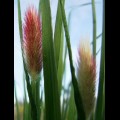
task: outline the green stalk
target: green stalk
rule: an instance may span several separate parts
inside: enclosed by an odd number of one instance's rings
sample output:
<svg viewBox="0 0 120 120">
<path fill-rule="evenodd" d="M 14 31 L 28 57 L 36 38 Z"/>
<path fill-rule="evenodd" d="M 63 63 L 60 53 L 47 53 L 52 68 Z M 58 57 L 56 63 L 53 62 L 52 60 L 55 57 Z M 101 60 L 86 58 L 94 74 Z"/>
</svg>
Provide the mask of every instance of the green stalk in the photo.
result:
<svg viewBox="0 0 120 120">
<path fill-rule="evenodd" d="M 36 102 L 37 112 L 38 120 L 40 120 L 40 77 L 38 77 L 38 79 L 36 81 L 36 93 L 37 91 L 36 96 Z"/>
<path fill-rule="evenodd" d="M 29 78 L 26 68 L 24 69 L 26 74 L 26 75 L 27 89 L 30 102 L 31 108 L 31 114 L 32 120 L 37 120 L 37 110 L 34 98 L 32 91 L 32 88 L 29 81 L 30 81 Z"/>
<path fill-rule="evenodd" d="M 40 97 L 39 92 L 40 94 L 39 90 L 40 91 L 39 89 L 40 85 L 39 87 L 40 83 L 40 77 L 39 76 L 36 78 L 32 78 L 31 82 L 32 92 L 34 99 L 37 109 L 37 120 L 40 120 Z"/>
<path fill-rule="evenodd" d="M 96 107 L 95 120 L 101 120 L 102 119 L 103 105 L 103 93 L 104 89 L 103 85 L 104 87 L 105 75 L 105 0 L 103 0 L 103 28 L 102 43 L 101 55 L 100 68 L 100 73 L 99 80 L 98 95 Z"/>
<path fill-rule="evenodd" d="M 92 7 L 93 21 L 93 55 L 96 61 L 96 15 L 95 4 L 95 0 L 92 0 Z"/>
<path fill-rule="evenodd" d="M 106 119 L 105 118 L 105 81 L 104 81 L 103 94 L 103 105 L 102 116 L 102 120 Z M 105 78 L 104 77 L 104 79 L 105 79 Z"/>
<path fill-rule="evenodd" d="M 23 72 L 23 80 L 24 92 L 24 107 L 23 120 L 28 120 L 28 112 L 27 101 L 26 92 L 25 81 L 25 77 Z"/>
<path fill-rule="evenodd" d="M 20 116 L 19 107 L 17 96 L 16 89 L 16 85 L 14 85 L 15 94 L 16 104 L 16 110 L 17 116 L 17 120 L 20 120 Z"/>
<path fill-rule="evenodd" d="M 80 119 L 85 120 L 85 114 L 84 110 L 81 96 L 78 86 L 77 80 L 75 74 L 75 70 L 73 64 L 72 58 L 72 54 L 70 42 L 70 38 L 69 34 L 68 29 L 66 18 L 65 12 L 64 8 L 62 4 L 62 1 L 60 0 L 60 4 L 61 8 L 62 17 L 65 33 L 67 46 L 68 48 L 68 52 L 69 56 L 70 66 L 72 77 L 72 82 L 74 89 L 74 94 L 75 102 L 78 114 L 78 120 Z"/>
</svg>

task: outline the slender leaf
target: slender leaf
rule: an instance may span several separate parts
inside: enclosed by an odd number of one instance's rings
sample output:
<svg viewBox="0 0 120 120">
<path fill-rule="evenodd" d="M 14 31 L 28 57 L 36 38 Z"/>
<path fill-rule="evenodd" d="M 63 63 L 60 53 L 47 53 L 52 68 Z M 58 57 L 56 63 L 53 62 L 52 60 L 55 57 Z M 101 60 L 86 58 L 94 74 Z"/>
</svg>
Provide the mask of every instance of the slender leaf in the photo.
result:
<svg viewBox="0 0 120 120">
<path fill-rule="evenodd" d="M 62 80 L 64 71 L 64 67 L 63 54 L 64 39 L 63 32 L 62 20 L 60 6 L 59 1 L 58 3 L 57 13 L 56 20 L 55 28 L 54 39 L 55 53 L 56 64 L 57 68 L 57 72 L 58 80 L 59 89 L 61 92 L 62 84 Z M 62 0 L 64 5 L 65 1 L 65 0 Z"/>
<path fill-rule="evenodd" d="M 105 119 L 105 81 L 104 81 L 104 88 L 103 88 L 103 107 L 102 106 L 103 110 L 102 110 L 102 120 L 104 120 Z M 104 76 L 105 77 L 105 76 Z M 104 79 L 105 79 L 105 78 Z"/>
<path fill-rule="evenodd" d="M 87 3 L 86 3 L 78 5 L 71 7 L 69 8 L 74 9 L 81 7 L 86 6 L 93 4 L 90 2 L 89 2 Z"/>
<path fill-rule="evenodd" d="M 19 26 L 20 39 L 20 40 L 22 44 L 22 37 L 23 39 L 22 30 L 22 26 L 21 13 L 20 0 L 18 0 L 18 14 Z"/>
<path fill-rule="evenodd" d="M 86 6 L 93 4 L 90 2 L 87 3 L 82 4 L 78 5 L 76 5 L 69 8 L 71 9 L 75 9 Z M 95 4 L 97 3 L 101 3 L 99 2 L 95 2 Z"/>
<path fill-rule="evenodd" d="M 58 68 L 57 72 L 58 82 L 59 91 L 61 92 L 62 86 L 62 80 L 64 71 L 64 67 L 63 54 L 64 43 L 63 32 L 63 28 L 62 30 L 61 33 L 62 31 L 61 37 L 62 35 L 61 40 L 60 51 L 59 55 Z"/>
<path fill-rule="evenodd" d="M 28 114 L 28 120 L 32 120 L 30 113 L 31 113 L 31 104 L 29 103 L 27 104 Z"/>
<path fill-rule="evenodd" d="M 77 115 L 76 112 L 77 112 L 75 106 L 74 97 L 74 93 L 72 85 L 71 87 L 71 91 L 69 103 L 68 115 L 67 116 L 68 120 L 76 120 Z"/>
<path fill-rule="evenodd" d="M 105 0 L 103 0 L 103 29 L 102 44 L 101 56 L 100 67 L 100 72 L 99 81 L 98 94 L 97 103 L 96 107 L 95 120 L 101 120 L 102 118 L 103 104 L 103 96 L 104 86 L 103 88 L 104 84 L 105 76 L 105 70 L 104 72 L 105 68 Z"/>
<path fill-rule="evenodd" d="M 70 42 L 70 38 L 69 34 L 68 29 L 66 18 L 65 11 L 61 0 L 60 0 L 60 4 L 61 8 L 62 17 L 65 33 L 67 46 L 68 48 L 68 52 L 69 56 L 70 66 L 72 77 L 72 82 L 74 89 L 74 93 L 75 101 L 77 109 L 78 115 L 78 119 L 86 120 L 85 119 L 85 114 L 83 106 L 82 100 L 78 86 L 77 80 L 75 74 L 75 70 L 73 65 L 72 56 L 71 47 Z"/>
<path fill-rule="evenodd" d="M 52 33 L 51 16 L 51 12 L 49 0 L 45 0 L 43 1 L 42 12 L 42 39 L 43 47 L 42 45 L 43 51 L 43 65 L 44 77 L 44 81 L 45 97 L 45 114 L 46 120 L 61 120 L 60 105 L 60 97 L 58 89 L 58 82 L 57 75 L 56 62 L 54 54 L 54 49 Z"/>
<path fill-rule="evenodd" d="M 62 20 L 60 7 L 60 3 L 58 2 L 57 12 L 56 21 L 55 27 L 54 40 L 55 53 L 56 65 L 58 71 L 59 62 L 60 52 L 60 50 L 62 46 L 61 43 L 62 45 L 61 41 L 62 43 L 62 37 L 61 39 L 62 35 L 61 36 L 62 32 Z M 66 0 L 62 0 L 62 1 L 64 5 L 64 1 Z"/>
</svg>

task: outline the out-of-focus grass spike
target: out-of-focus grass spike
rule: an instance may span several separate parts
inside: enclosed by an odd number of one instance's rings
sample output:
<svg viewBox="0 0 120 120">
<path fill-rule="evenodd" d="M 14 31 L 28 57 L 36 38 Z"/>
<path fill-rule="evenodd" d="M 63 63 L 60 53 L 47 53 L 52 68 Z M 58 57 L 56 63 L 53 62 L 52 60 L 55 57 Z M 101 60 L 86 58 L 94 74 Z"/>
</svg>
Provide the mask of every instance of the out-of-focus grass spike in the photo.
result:
<svg viewBox="0 0 120 120">
<path fill-rule="evenodd" d="M 80 46 L 78 50 L 79 57 L 78 62 L 78 80 L 79 86 L 81 93 L 82 98 L 85 112 L 86 116 L 86 120 L 87 119 L 89 118 L 91 114 L 94 109 L 95 101 L 95 92 L 96 76 L 96 63 L 91 51 L 90 46 L 89 40 L 84 39 L 82 40 L 81 41 Z"/>
</svg>

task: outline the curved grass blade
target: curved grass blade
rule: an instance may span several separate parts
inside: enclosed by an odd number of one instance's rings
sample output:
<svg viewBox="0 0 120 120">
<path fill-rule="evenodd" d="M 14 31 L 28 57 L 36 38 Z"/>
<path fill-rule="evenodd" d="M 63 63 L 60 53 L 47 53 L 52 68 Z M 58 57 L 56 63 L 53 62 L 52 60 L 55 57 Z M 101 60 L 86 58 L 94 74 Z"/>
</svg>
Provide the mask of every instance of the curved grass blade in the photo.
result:
<svg viewBox="0 0 120 120">
<path fill-rule="evenodd" d="M 51 17 L 51 13 L 49 0 L 45 0 L 43 1 L 42 12 L 42 39 L 43 59 L 43 65 L 44 77 L 44 81 L 45 97 L 45 114 L 46 120 L 61 120 L 60 105 L 60 97 L 58 89 L 58 83 L 57 74 L 56 63 L 54 53 L 54 49 L 52 33 Z"/>
<path fill-rule="evenodd" d="M 66 19 L 65 12 L 64 8 L 62 4 L 62 1 L 61 0 L 58 2 L 60 2 L 62 17 L 63 22 L 65 33 L 67 46 L 68 48 L 68 52 L 69 56 L 70 66 L 72 77 L 72 82 L 74 90 L 74 94 L 75 102 L 77 110 L 78 114 L 77 112 L 78 116 L 78 120 L 79 119 L 85 120 L 85 114 L 83 106 L 82 100 L 78 86 L 77 80 L 75 74 L 75 70 L 73 64 L 72 58 L 72 54 L 70 42 L 70 36 L 69 35 L 67 23 Z"/>
<path fill-rule="evenodd" d="M 92 4 L 93 3 L 89 2 L 87 3 L 86 3 L 78 5 L 71 7 L 69 8 L 74 9 L 81 7 L 87 6 Z M 99 2 L 94 2 L 97 3 L 101 3 Z"/>
<path fill-rule="evenodd" d="M 78 5 L 71 7 L 69 8 L 74 9 L 81 7 L 86 6 L 93 4 L 90 2 L 89 2 L 87 3 L 86 3 Z"/>
<path fill-rule="evenodd" d="M 105 0 L 103 0 L 103 29 L 102 44 L 101 54 L 100 69 L 99 84 L 98 91 L 98 95 L 96 107 L 95 118 L 95 120 L 101 120 L 102 118 L 103 104 L 103 93 L 104 89 L 103 85 L 104 87 L 105 75 L 105 70 L 104 72 L 105 68 Z"/>
<path fill-rule="evenodd" d="M 21 13 L 20 0 L 18 0 L 18 15 L 19 29 L 20 36 L 21 48 L 22 51 L 23 65 L 25 73 L 25 76 L 27 85 L 27 89 L 30 102 L 31 106 L 31 116 L 33 120 L 37 120 L 37 111 L 34 99 L 32 93 L 32 89 L 30 83 L 29 76 L 27 72 L 27 69 L 26 68 L 24 59 L 23 54 L 22 42 L 23 38 L 22 30 L 22 26 Z"/>
</svg>

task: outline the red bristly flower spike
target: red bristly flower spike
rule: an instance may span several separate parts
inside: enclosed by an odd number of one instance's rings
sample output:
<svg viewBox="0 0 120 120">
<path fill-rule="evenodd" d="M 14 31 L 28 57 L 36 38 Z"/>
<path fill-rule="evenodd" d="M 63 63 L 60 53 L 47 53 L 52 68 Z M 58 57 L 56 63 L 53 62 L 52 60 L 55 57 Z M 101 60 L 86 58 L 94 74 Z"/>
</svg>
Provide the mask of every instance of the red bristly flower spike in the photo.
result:
<svg viewBox="0 0 120 120">
<path fill-rule="evenodd" d="M 41 28 L 42 28 L 41 24 L 40 17 L 34 7 L 29 7 L 26 12 L 25 15 L 25 21 L 23 27 L 24 36 L 23 43 L 24 55 L 26 63 L 27 69 L 29 73 L 32 76 L 30 77 L 34 77 L 39 74 L 42 68 L 42 32 Z"/>
</svg>

